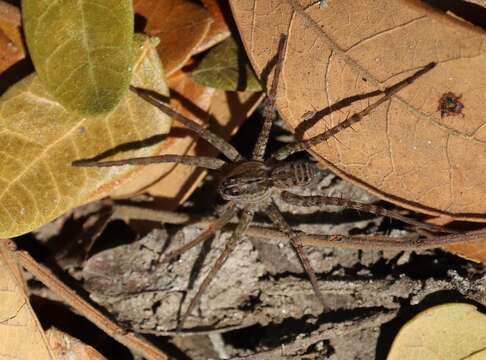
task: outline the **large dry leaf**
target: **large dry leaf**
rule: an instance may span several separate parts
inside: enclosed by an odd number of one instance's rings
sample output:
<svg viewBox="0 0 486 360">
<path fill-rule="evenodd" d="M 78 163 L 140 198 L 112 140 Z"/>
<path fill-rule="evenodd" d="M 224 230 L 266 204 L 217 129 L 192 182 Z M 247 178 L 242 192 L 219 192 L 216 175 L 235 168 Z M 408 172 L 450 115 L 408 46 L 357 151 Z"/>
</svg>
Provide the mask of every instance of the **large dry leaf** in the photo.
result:
<svg viewBox="0 0 486 360">
<path fill-rule="evenodd" d="M 31 306 L 27 295 L 25 291 L 24 283 L 21 272 L 15 257 L 15 253 L 9 249 L 8 240 L 0 240 L 0 342 L 0 359 L 42 360 L 54 359 L 42 328 Z"/>
<path fill-rule="evenodd" d="M 428 360 L 459 359 L 478 360 L 486 358 L 486 316 L 478 311 L 473 305 L 457 303 L 434 306 L 418 314 L 403 326 L 394 341 L 387 359 L 392 360 Z"/>
<path fill-rule="evenodd" d="M 22 0 L 23 23 L 28 48 L 37 72 L 52 96 L 66 108 L 84 114 L 96 114 L 111 111 L 127 92 L 131 76 L 133 28 L 133 9 L 131 0 L 66 0 L 62 1 L 42 0 Z"/>
<path fill-rule="evenodd" d="M 167 74 L 170 75 L 179 69 L 186 63 L 197 48 L 207 36 L 212 20 L 212 19 L 207 9 L 189 0 L 134 0 L 134 7 L 136 12 L 146 18 L 147 22 L 144 31 L 150 35 L 160 37 L 160 43 L 158 47 L 159 54 Z"/>
<path fill-rule="evenodd" d="M 380 107 L 358 124 L 313 149 L 316 158 L 339 174 L 380 197 L 412 209 L 434 214 L 448 214 L 454 218 L 486 221 L 486 181 L 482 170 L 486 167 L 486 120 L 484 113 L 486 75 L 485 36 L 476 29 L 437 19 L 437 15 L 405 6 L 401 1 L 355 0 L 330 1 L 322 8 L 319 1 L 303 0 L 231 0 L 231 6 L 244 43 L 255 70 L 260 73 L 275 54 L 281 33 L 288 34 L 288 44 L 277 101 L 278 110 L 293 129 L 300 125 L 305 114 L 316 111 L 319 122 L 306 131 L 304 137 L 315 135 L 341 122 L 349 115 L 364 108 L 378 98 L 369 94 L 401 81 L 432 61 L 439 63 L 436 67 Z M 439 99 L 448 91 L 462 96 L 460 100 L 464 105 L 463 116 L 442 117 L 438 108 Z"/>
<path fill-rule="evenodd" d="M 88 201 L 103 197 L 125 180 L 136 175 L 139 168 L 130 166 L 107 168 L 75 168 L 70 165 L 73 160 L 93 157 L 118 146 L 116 158 L 152 155 L 160 150 L 160 135 L 169 132 L 170 120 L 156 108 L 132 93 L 128 94 L 111 113 L 90 117 L 82 117 L 66 111 L 62 106 L 49 96 L 37 76 L 32 75 L 12 87 L 0 99 L 0 141 L 2 145 L 2 155 L 0 159 L 0 237 L 10 237 L 25 233 L 46 223 L 65 211 Z M 168 90 L 160 61 L 154 47 L 154 42 L 144 37 L 137 37 L 132 84 L 153 90 L 168 95 Z"/>
</svg>

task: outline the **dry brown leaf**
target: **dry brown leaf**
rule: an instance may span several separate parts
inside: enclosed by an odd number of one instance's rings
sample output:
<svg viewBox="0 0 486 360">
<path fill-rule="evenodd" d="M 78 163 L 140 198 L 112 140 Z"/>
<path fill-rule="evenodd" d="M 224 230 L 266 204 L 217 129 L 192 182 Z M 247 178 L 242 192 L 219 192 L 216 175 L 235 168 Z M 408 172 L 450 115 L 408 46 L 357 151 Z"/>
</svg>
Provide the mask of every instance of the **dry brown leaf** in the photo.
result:
<svg viewBox="0 0 486 360">
<path fill-rule="evenodd" d="M 471 304 L 451 303 L 432 307 L 418 314 L 404 325 L 400 330 L 393 343 L 387 358 L 389 360 L 434 360 L 451 359 L 478 360 L 486 358 L 486 316 L 480 312 Z"/>
<path fill-rule="evenodd" d="M 56 360 L 105 360 L 107 359 L 94 349 L 94 348 L 83 343 L 79 340 L 55 328 L 51 328 L 46 331 L 47 339 Z"/>
<path fill-rule="evenodd" d="M 0 21 L 4 23 L 8 23 L 18 28 L 21 24 L 21 16 L 19 8 L 15 6 L 4 0 L 0 0 Z"/>
<path fill-rule="evenodd" d="M 222 41 L 231 35 L 231 33 L 226 23 L 223 12 L 223 5 L 222 0 L 202 0 L 202 2 L 208 10 L 212 16 L 213 22 L 210 27 L 208 34 L 204 40 L 194 52 L 197 53 L 204 51 Z"/>
<path fill-rule="evenodd" d="M 210 13 L 203 7 L 188 0 L 136 0 L 134 3 L 134 8 L 137 13 L 146 18 L 147 22 L 144 30 L 147 34 L 159 37 L 160 43 L 157 48 L 160 57 L 164 66 L 167 76 L 172 74 L 182 67 L 207 36 L 212 20 Z"/>
<path fill-rule="evenodd" d="M 255 69 L 259 74 L 275 53 L 281 32 L 289 35 L 288 46 L 276 105 L 284 118 L 295 129 L 300 123 L 307 112 L 318 112 L 332 106 L 332 112 L 305 132 L 304 138 L 320 133 L 376 100 L 378 96 L 369 96 L 370 92 L 383 89 L 402 80 L 432 61 L 439 63 L 436 67 L 381 106 L 360 123 L 338 134 L 336 138 L 314 148 L 313 152 L 319 160 L 350 181 L 387 200 L 408 208 L 432 214 L 447 214 L 456 219 L 486 221 L 486 181 L 482 169 L 486 167 L 486 120 L 484 116 L 486 73 L 486 37 L 475 29 L 437 20 L 435 15 L 409 7 L 398 1 L 329 1 L 327 7 L 319 7 L 319 1 L 300 0 L 231 0 L 231 5 L 244 44 Z M 461 96 L 464 116 L 442 116 L 438 110 L 438 103 L 443 94 L 450 91 Z M 352 104 L 342 105 L 344 100 L 354 96 Z"/>
<path fill-rule="evenodd" d="M 41 360 L 54 359 L 48 344 L 43 330 L 30 304 L 28 297 L 26 293 L 24 281 L 14 253 L 10 248 L 9 241 L 0 239 L 0 293 L 1 297 L 0 306 L 0 358 L 4 359 Z"/>
<path fill-rule="evenodd" d="M 25 57 L 25 54 L 21 37 L 20 27 L 20 23 L 16 23 L 17 14 L 19 16 L 18 20 L 20 21 L 20 14 L 17 8 L 7 4 L 8 8 L 5 10 L 6 14 L 5 15 L 1 13 L 2 7 L 0 7 L 0 73 L 1 73 L 15 63 Z"/>
</svg>

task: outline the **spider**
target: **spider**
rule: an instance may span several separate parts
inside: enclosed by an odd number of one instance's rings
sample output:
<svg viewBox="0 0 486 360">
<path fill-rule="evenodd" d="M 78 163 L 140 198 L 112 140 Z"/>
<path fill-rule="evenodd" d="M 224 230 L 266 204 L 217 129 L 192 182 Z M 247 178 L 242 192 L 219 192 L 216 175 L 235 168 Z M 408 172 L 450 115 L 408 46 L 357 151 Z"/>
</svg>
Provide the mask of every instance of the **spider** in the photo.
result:
<svg viewBox="0 0 486 360">
<path fill-rule="evenodd" d="M 321 134 L 304 141 L 292 143 L 282 147 L 265 160 L 264 156 L 272 122 L 272 113 L 275 106 L 276 94 L 286 46 L 286 37 L 282 35 L 279 44 L 272 83 L 267 90 L 269 104 L 266 109 L 264 121 L 253 150 L 251 159 L 246 159 L 228 142 L 168 107 L 161 95 L 145 89 L 129 87 L 138 95 L 193 131 L 220 151 L 229 161 L 211 157 L 179 155 L 164 155 L 102 162 L 91 159 L 74 161 L 72 166 L 97 167 L 149 164 L 167 162 L 179 163 L 219 171 L 221 176 L 217 191 L 222 198 L 227 201 L 218 219 L 199 235 L 187 244 L 167 254 L 165 260 L 173 259 L 189 249 L 208 239 L 216 232 L 221 229 L 236 215 L 240 212 L 240 220 L 222 252 L 219 256 L 178 322 L 177 331 L 181 331 L 183 324 L 194 309 L 204 292 L 225 262 L 252 221 L 256 210 L 266 214 L 278 229 L 286 235 L 310 281 L 314 292 L 323 305 L 324 297 L 319 289 L 316 275 L 304 250 L 298 233 L 292 229 L 275 204 L 274 197 L 279 195 L 286 202 L 296 205 L 309 206 L 339 205 L 396 219 L 431 233 L 451 232 L 435 225 L 426 224 L 404 217 L 396 212 L 370 205 L 333 197 L 317 196 L 303 196 L 292 193 L 290 189 L 296 186 L 303 187 L 314 182 L 319 173 L 317 166 L 312 162 L 303 160 L 289 161 L 284 159 L 297 152 L 305 150 L 322 142 L 356 123 L 413 81 L 434 67 L 435 63 L 429 64 L 408 78 L 384 91 L 384 96 L 360 112 L 353 115 L 343 122 Z"/>
</svg>

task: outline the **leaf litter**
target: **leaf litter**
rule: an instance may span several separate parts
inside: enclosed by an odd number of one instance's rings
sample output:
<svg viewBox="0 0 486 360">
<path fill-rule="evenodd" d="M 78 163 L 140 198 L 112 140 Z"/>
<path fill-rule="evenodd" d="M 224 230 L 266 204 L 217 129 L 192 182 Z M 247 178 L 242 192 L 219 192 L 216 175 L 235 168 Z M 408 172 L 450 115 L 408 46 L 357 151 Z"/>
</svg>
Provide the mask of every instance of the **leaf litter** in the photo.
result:
<svg viewBox="0 0 486 360">
<path fill-rule="evenodd" d="M 277 312 L 282 309 L 280 300 L 275 302 L 274 296 L 278 297 L 285 293 L 288 288 L 295 286 L 295 296 L 298 300 L 302 292 L 301 286 L 303 282 L 297 281 L 292 285 L 292 275 L 295 271 L 296 266 L 289 268 L 283 259 L 276 259 L 271 255 L 276 252 L 260 246 L 255 245 L 258 250 L 259 255 L 267 258 L 265 261 L 265 268 L 272 269 L 272 264 L 274 269 L 283 264 L 280 268 L 284 272 L 275 272 L 281 276 L 290 278 L 290 282 L 284 281 L 282 286 L 285 290 L 279 289 L 274 294 L 271 290 L 275 285 L 274 281 L 270 278 L 269 288 L 264 288 L 269 291 L 270 296 L 266 301 L 271 301 L 264 307 L 273 308 L 278 311 L 274 313 L 270 312 L 266 315 L 268 319 L 277 319 L 274 329 L 275 337 L 263 336 L 261 341 L 255 348 L 258 352 L 262 352 L 262 356 L 279 356 L 283 354 L 279 349 L 273 349 L 272 341 L 277 342 L 290 344 L 288 341 L 292 342 L 292 333 L 295 337 L 293 343 L 298 346 L 287 346 L 291 349 L 284 355 L 290 358 L 295 358 L 295 356 L 302 356 L 306 354 L 301 352 L 303 349 L 311 353 L 316 352 L 321 355 L 326 354 L 331 356 L 333 352 L 339 354 L 351 354 L 357 343 L 361 347 L 358 353 L 365 358 L 374 358 L 376 342 L 379 332 L 380 327 L 392 318 L 396 316 L 396 312 L 399 307 L 397 304 L 391 305 L 385 303 L 384 307 L 377 312 L 369 311 L 359 311 L 348 319 L 343 321 L 333 322 L 331 324 L 319 323 L 319 326 L 315 327 L 310 331 L 306 324 L 307 322 L 305 309 L 312 308 L 311 304 L 309 307 L 304 306 L 304 312 L 302 312 L 302 308 L 300 304 L 294 308 L 291 307 L 295 313 L 291 312 L 289 316 L 293 314 L 295 319 L 300 317 L 305 320 L 299 326 L 291 327 L 290 336 L 289 335 L 286 319 L 290 318 Z M 386 254 L 371 252 L 358 252 L 346 250 L 335 249 L 330 252 L 325 252 L 324 255 L 326 262 L 329 261 L 331 265 L 327 264 L 332 268 L 333 262 L 336 267 L 333 272 L 329 268 L 323 272 L 330 271 L 339 276 L 348 271 L 355 271 L 359 267 L 363 272 L 359 274 L 367 276 L 371 274 L 368 269 L 372 269 L 380 264 L 383 260 L 388 261 L 391 266 L 406 266 L 412 257 L 410 268 L 421 263 L 413 259 L 414 254 L 404 254 L 399 256 L 397 261 L 397 254 Z M 392 294 L 396 295 L 401 294 L 410 301 L 413 305 L 423 300 L 422 296 L 425 296 L 429 290 L 425 290 L 419 294 L 414 292 L 417 286 L 422 287 L 422 289 L 429 289 L 431 293 L 448 288 L 449 280 L 434 282 L 435 280 L 429 281 L 424 288 L 424 283 L 420 282 L 415 284 L 410 283 L 408 288 L 402 283 L 396 278 L 391 281 L 398 284 L 391 293 L 386 293 L 386 289 L 390 288 L 390 283 L 383 282 L 383 290 L 386 298 L 386 294 L 393 296 Z M 356 300 L 354 292 L 360 293 L 360 291 L 364 291 L 364 284 L 368 285 L 366 279 L 360 286 L 360 282 L 353 283 L 352 281 L 346 280 L 350 288 L 356 286 L 352 296 L 351 299 Z M 229 337 L 234 336 L 238 337 L 246 336 L 250 334 L 255 335 L 255 330 L 250 326 L 248 330 L 242 329 L 239 333 L 237 329 L 233 332 L 229 332 Z M 470 284 L 468 288 L 463 286 L 462 291 L 466 297 L 478 295 L 475 291 L 475 285 L 480 290 L 481 282 L 476 285 Z M 371 303 L 365 301 L 372 301 L 372 295 L 362 298 L 357 303 L 349 302 L 344 304 L 349 304 L 350 309 L 355 309 L 356 305 L 370 305 Z M 193 346 L 187 345 L 187 354 L 194 354 L 198 351 L 194 345 L 197 344 L 197 340 L 193 340 Z M 162 309 L 163 304 L 157 301 L 152 303 L 154 311 Z M 427 252 L 418 256 L 423 256 L 432 258 L 443 255 L 432 254 Z M 241 306 L 244 309 L 252 304 L 253 301 L 251 297 L 249 301 L 243 302 Z M 340 293 L 335 300 L 330 300 L 338 303 L 343 301 L 343 293 Z M 237 353 L 248 355 L 252 350 L 247 350 L 239 349 Z M 175 338 L 174 342 L 184 349 L 184 342 Z M 206 338 L 206 341 L 210 341 L 211 346 L 215 345 L 214 336 Z M 364 344 L 358 340 L 364 337 L 369 337 L 370 341 Z M 148 326 L 143 326 L 145 332 L 151 325 L 158 326 L 154 322 L 144 324 Z M 450 289 L 452 290 L 461 288 L 458 284 L 454 283 Z M 237 344 L 229 345 L 225 352 L 231 352 L 231 347 Z M 139 231 L 145 227 L 137 226 L 130 224 Z M 270 321 L 264 328 L 272 329 Z M 232 317 L 227 314 L 222 314 L 226 319 Z M 337 284 L 332 282 L 325 286 L 334 286 Z M 304 330 L 302 334 L 297 336 L 298 330 Z M 344 293 L 350 289 L 346 290 L 346 284 L 339 284 L 345 288 Z M 468 268 L 468 272 L 474 273 L 473 268 Z M 373 287 L 375 294 L 381 292 Z M 256 264 L 256 269 L 261 269 L 261 265 Z M 103 237 L 107 236 L 110 232 L 107 230 Z M 284 304 L 288 305 L 287 300 L 283 298 Z M 352 253 L 351 260 L 346 261 L 345 259 L 349 258 Z M 479 290 L 479 297 L 476 299 L 481 299 L 481 295 Z M 251 320 L 251 316 L 249 320 L 259 322 L 260 320 Z M 218 310 L 218 306 L 214 307 L 212 308 Z M 401 291 L 400 286 L 405 286 Z M 150 302 L 148 301 L 144 304 L 148 305 Z M 133 319 L 127 319 L 127 321 L 133 321 Z M 137 323 L 133 326 L 137 329 Z M 144 320 L 146 318 L 142 318 L 142 325 Z M 399 293 L 392 293 L 396 290 Z M 148 240 L 143 237 L 143 241 Z M 424 269 L 420 267 L 420 272 Z M 232 344 L 230 340 L 227 344 Z M 341 264 L 349 264 L 344 266 Z M 347 335 L 344 338 L 343 334 Z M 465 265 L 462 264 L 458 267 Z M 361 296 L 365 295 L 364 292 Z M 342 254 L 339 256 L 336 254 Z M 250 331 L 247 333 L 244 331 Z"/>
</svg>

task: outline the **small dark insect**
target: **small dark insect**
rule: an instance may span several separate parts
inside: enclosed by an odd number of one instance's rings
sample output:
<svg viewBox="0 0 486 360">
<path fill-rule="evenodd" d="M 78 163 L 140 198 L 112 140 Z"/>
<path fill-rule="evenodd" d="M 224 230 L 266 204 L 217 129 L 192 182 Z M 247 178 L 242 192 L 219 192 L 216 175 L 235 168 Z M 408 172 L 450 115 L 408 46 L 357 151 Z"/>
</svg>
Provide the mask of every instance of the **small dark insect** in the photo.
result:
<svg viewBox="0 0 486 360">
<path fill-rule="evenodd" d="M 320 170 L 310 161 L 290 161 L 285 159 L 294 153 L 308 149 L 331 138 L 341 131 L 352 126 L 413 81 L 434 67 L 435 63 L 429 64 L 408 78 L 384 91 L 384 96 L 360 112 L 353 115 L 341 123 L 323 133 L 304 141 L 292 143 L 282 147 L 265 160 L 265 151 L 269 136 L 276 95 L 286 44 L 286 37 L 282 36 L 279 47 L 273 80 L 267 91 L 269 104 L 267 108 L 263 125 L 258 137 L 251 159 L 246 159 L 228 142 L 194 122 L 175 112 L 166 105 L 160 95 L 147 90 L 131 87 L 135 93 L 196 133 L 223 153 L 229 161 L 209 157 L 178 155 L 167 155 L 111 161 L 78 160 L 73 163 L 74 166 L 84 166 L 99 167 L 168 162 L 185 164 L 219 171 L 221 180 L 217 190 L 220 196 L 227 202 L 218 220 L 189 243 L 167 254 L 165 259 L 170 260 L 209 238 L 217 231 L 225 226 L 235 215 L 240 214 L 240 220 L 231 237 L 179 321 L 178 331 L 195 307 L 203 293 L 227 259 L 250 224 L 256 211 L 265 213 L 278 229 L 286 235 L 310 280 L 314 291 L 320 301 L 324 304 L 324 297 L 319 289 L 317 278 L 303 247 L 299 234 L 291 228 L 274 202 L 274 197 L 279 196 L 287 203 L 304 206 L 339 205 L 394 218 L 430 233 L 443 233 L 448 231 L 440 227 L 415 221 L 392 211 L 339 198 L 320 196 L 302 196 L 289 192 L 293 186 L 305 186 L 314 180 Z M 432 237 L 420 240 L 424 243 L 440 238 Z M 375 245 L 380 248 L 381 243 Z"/>
<path fill-rule="evenodd" d="M 457 115 L 465 116 L 462 112 L 464 105 L 460 101 L 462 95 L 457 96 L 452 92 L 448 92 L 443 94 L 439 101 L 437 111 L 440 111 L 441 115 L 441 118 L 445 116 L 459 116 Z"/>
</svg>

